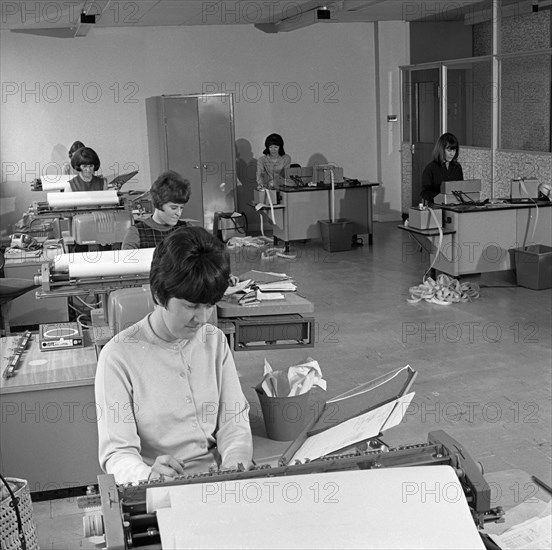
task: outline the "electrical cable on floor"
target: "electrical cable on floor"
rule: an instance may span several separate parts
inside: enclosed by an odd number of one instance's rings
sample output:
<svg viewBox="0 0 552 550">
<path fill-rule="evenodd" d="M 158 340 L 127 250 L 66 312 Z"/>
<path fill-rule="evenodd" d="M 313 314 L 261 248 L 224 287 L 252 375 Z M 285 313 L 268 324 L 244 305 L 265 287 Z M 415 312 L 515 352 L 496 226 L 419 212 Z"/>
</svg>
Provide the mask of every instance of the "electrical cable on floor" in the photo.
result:
<svg viewBox="0 0 552 550">
<path fill-rule="evenodd" d="M 227 243 L 227 248 L 231 250 L 243 247 L 263 248 L 273 241 L 269 238 L 264 236 L 258 237 L 248 236 L 250 237 L 232 237 Z M 274 257 L 280 257 L 288 259 L 295 259 L 297 254 L 292 254 L 286 253 L 284 248 L 271 247 L 261 251 L 261 258 L 266 259 Z"/>
<path fill-rule="evenodd" d="M 417 303 L 423 300 L 439 305 L 448 305 L 455 303 L 472 301 L 480 296 L 479 287 L 476 283 L 465 282 L 461 284 L 458 280 L 441 273 L 435 280 L 427 275 L 433 267 L 441 251 L 443 238 L 443 231 L 440 223 L 431 207 L 430 212 L 437 227 L 439 232 L 439 238 L 436 252 L 433 260 L 430 266 L 423 275 L 422 284 L 415 286 L 409 288 L 410 297 L 406 301 L 412 304 Z"/>
<path fill-rule="evenodd" d="M 417 303 L 422 300 L 439 305 L 448 305 L 455 303 L 472 301 L 480 296 L 478 284 L 468 282 L 462 283 L 458 280 L 441 273 L 434 281 L 430 276 L 422 284 L 409 288 L 410 298 L 406 300 L 409 303 Z"/>
<path fill-rule="evenodd" d="M 261 259 L 268 259 L 274 257 L 280 257 L 286 259 L 296 259 L 297 255 L 293 254 L 286 253 L 285 248 L 280 248 L 272 247 L 262 251 L 261 255 Z"/>
<path fill-rule="evenodd" d="M 248 236 L 244 237 L 231 237 L 226 244 L 228 249 L 234 249 L 244 247 L 248 247 L 261 248 L 272 242 L 270 238 L 263 236 L 259 237 Z"/>
</svg>

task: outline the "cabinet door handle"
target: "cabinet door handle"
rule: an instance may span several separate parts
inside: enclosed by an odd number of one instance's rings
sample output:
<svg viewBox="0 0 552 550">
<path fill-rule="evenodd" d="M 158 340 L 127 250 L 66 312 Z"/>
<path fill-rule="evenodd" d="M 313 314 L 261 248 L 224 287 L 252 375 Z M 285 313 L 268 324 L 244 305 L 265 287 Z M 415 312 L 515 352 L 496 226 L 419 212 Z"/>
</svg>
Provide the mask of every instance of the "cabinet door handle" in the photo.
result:
<svg viewBox="0 0 552 550">
<path fill-rule="evenodd" d="M 195 169 L 199 169 L 199 165 L 195 165 L 194 168 Z"/>
</svg>

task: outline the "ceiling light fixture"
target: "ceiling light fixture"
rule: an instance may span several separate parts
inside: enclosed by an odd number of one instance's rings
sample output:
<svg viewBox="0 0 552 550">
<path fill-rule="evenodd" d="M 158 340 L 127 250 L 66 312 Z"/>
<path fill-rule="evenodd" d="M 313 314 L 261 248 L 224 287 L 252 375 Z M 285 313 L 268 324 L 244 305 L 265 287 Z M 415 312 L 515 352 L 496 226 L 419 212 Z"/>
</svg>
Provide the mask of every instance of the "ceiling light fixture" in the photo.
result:
<svg viewBox="0 0 552 550">
<path fill-rule="evenodd" d="M 86 36 L 92 27 L 96 22 L 96 15 L 89 15 L 84 12 L 83 11 L 80 15 L 79 23 L 74 35 L 76 37 L 81 37 Z"/>
</svg>

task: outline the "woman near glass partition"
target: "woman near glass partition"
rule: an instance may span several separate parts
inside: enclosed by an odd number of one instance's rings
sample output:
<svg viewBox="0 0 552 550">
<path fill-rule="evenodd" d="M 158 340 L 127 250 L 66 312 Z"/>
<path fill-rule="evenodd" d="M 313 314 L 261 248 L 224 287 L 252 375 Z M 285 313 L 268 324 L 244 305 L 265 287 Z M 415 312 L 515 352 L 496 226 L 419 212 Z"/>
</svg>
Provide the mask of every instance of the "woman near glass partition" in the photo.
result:
<svg viewBox="0 0 552 550">
<path fill-rule="evenodd" d="M 457 138 L 451 133 L 444 133 L 438 140 L 435 145 L 432 153 L 433 159 L 425 168 L 422 175 L 422 185 L 421 198 L 429 204 L 433 203 L 435 196 L 440 193 L 441 183 L 445 181 L 458 181 L 464 179 L 463 172 L 461 164 L 457 161 L 459 153 L 459 144 Z"/>
</svg>

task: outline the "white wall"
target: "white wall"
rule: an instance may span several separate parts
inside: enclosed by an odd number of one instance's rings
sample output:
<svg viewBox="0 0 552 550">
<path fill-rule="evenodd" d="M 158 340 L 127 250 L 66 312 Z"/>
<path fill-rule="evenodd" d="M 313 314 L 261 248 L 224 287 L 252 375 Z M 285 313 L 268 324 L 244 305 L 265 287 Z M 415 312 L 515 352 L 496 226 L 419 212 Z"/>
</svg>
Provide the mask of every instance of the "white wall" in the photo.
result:
<svg viewBox="0 0 552 550">
<path fill-rule="evenodd" d="M 378 172 L 375 89 L 374 25 L 358 23 L 317 25 L 289 33 L 265 34 L 251 26 L 176 27 L 133 29 L 93 29 L 86 38 L 58 39 L 2 32 L 0 36 L 0 71 L 2 82 L 0 161 L 2 169 L 0 196 L 4 198 L 0 212 L 4 232 L 39 195 L 30 192 L 28 183 L 45 171 L 52 173 L 67 157 L 67 149 L 76 138 L 97 150 L 102 162 L 102 171 L 107 177 L 138 167 L 140 173 L 132 188 L 145 190 L 151 184 L 148 161 L 144 99 L 152 95 L 226 91 L 235 91 L 235 122 L 237 150 L 241 160 L 247 162 L 261 154 L 265 136 L 272 132 L 280 132 L 294 161 L 306 166 L 315 156 L 344 167 L 345 176 L 376 180 Z M 384 66 L 402 63 L 402 49 L 396 50 L 385 45 Z M 240 191 L 240 203 L 249 199 L 251 188 Z M 393 63 L 395 53 L 401 61 Z M 397 29 L 389 28 L 389 36 Z"/>
</svg>

